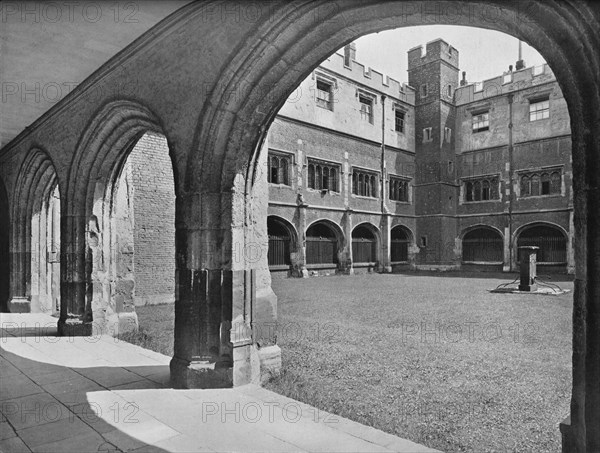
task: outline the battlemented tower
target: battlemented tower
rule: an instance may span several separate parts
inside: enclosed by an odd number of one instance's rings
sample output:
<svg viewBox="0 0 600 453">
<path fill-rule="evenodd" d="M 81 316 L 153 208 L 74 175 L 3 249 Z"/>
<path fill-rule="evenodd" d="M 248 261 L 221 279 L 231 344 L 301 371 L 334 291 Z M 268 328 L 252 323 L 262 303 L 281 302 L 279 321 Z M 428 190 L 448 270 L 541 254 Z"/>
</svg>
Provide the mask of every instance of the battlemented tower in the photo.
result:
<svg viewBox="0 0 600 453">
<path fill-rule="evenodd" d="M 415 116 L 415 155 L 416 173 L 415 196 L 415 213 L 417 217 L 417 244 L 420 248 L 416 263 L 423 265 L 431 264 L 452 266 L 455 262 L 454 242 L 443 238 L 455 238 L 457 234 L 456 212 L 459 189 L 456 177 L 455 164 L 454 135 L 455 116 L 454 93 L 459 84 L 459 52 L 442 39 L 437 39 L 426 44 L 426 51 L 423 55 L 422 45 L 408 51 L 408 71 L 409 83 L 416 91 Z"/>
</svg>

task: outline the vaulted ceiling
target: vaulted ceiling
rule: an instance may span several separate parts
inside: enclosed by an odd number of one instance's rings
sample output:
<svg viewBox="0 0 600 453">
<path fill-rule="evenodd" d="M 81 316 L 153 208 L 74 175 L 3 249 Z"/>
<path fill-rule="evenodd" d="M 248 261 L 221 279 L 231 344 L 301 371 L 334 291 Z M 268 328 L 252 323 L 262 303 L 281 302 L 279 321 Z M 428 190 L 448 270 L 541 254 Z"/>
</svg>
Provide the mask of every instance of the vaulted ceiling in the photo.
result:
<svg viewBox="0 0 600 453">
<path fill-rule="evenodd" d="M 190 0 L 124 2 L 7 2 L 0 6 L 0 73 L 1 89 L 0 116 L 0 149 L 9 142 L 113 56 L 165 17 L 186 4 Z M 116 91 L 119 87 L 107 87 Z"/>
</svg>

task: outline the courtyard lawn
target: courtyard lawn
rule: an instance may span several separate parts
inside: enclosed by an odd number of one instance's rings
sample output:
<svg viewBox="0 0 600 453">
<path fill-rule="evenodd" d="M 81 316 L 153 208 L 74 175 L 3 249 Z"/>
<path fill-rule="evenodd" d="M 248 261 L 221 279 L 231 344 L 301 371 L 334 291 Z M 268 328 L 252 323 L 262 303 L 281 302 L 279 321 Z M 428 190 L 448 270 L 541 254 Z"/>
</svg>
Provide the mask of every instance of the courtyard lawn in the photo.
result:
<svg viewBox="0 0 600 453">
<path fill-rule="evenodd" d="M 474 278 L 409 274 L 381 275 L 366 275 L 274 280 L 272 286 L 279 298 L 278 343 L 282 350 L 284 373 L 267 384 L 268 388 L 334 413 L 443 451 L 501 452 L 560 452 L 559 422 L 569 413 L 571 377 L 571 326 L 572 292 L 559 296 L 491 294 L 486 291 L 510 278 Z M 151 338 L 157 332 L 169 342 L 167 354 L 172 350 L 172 307 L 146 307 L 139 310 L 140 324 Z M 562 288 L 573 289 L 573 282 L 560 282 Z M 168 325 L 162 320 L 171 316 Z"/>
</svg>

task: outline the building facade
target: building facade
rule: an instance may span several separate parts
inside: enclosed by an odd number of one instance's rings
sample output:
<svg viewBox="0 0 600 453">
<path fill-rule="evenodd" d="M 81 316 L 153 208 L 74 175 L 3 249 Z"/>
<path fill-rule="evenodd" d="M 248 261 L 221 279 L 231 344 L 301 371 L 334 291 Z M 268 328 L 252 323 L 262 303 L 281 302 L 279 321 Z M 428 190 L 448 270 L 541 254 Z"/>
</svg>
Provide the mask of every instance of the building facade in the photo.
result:
<svg viewBox="0 0 600 453">
<path fill-rule="evenodd" d="M 459 78 L 459 51 L 440 39 L 408 51 L 408 84 L 402 84 L 358 63 L 354 43 L 328 58 L 305 79 L 280 110 L 269 131 L 262 163 L 269 185 L 268 231 L 269 235 L 268 262 L 273 275 L 307 276 L 311 273 L 344 273 L 422 269 L 517 270 L 519 245 L 539 245 L 538 262 L 545 271 L 573 272 L 573 218 L 570 122 L 566 103 L 554 76 L 547 65 L 509 70 L 500 76 L 483 82 L 467 83 L 465 73 Z"/>
</svg>

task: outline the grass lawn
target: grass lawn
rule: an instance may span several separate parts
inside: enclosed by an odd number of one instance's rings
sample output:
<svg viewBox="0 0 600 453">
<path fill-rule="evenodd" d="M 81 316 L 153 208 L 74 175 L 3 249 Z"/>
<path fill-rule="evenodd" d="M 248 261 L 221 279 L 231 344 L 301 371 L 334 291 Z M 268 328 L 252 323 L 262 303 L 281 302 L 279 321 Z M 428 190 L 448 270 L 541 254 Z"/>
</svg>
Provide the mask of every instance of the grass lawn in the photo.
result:
<svg viewBox="0 0 600 453">
<path fill-rule="evenodd" d="M 501 452 L 560 452 L 560 435 L 557 424 L 569 413 L 571 378 L 571 327 L 572 293 L 556 296 L 491 294 L 486 292 L 509 278 L 468 278 L 452 276 L 394 275 L 369 275 L 273 280 L 273 288 L 279 297 L 278 343 L 282 350 L 284 374 L 268 383 L 268 388 L 334 413 L 443 451 Z M 141 345 L 170 355 L 172 351 L 173 306 L 142 307 L 138 311 L 142 328 Z M 572 282 L 560 282 L 562 288 L 573 289 Z"/>
</svg>

